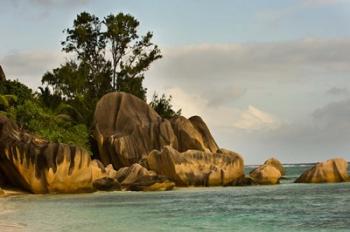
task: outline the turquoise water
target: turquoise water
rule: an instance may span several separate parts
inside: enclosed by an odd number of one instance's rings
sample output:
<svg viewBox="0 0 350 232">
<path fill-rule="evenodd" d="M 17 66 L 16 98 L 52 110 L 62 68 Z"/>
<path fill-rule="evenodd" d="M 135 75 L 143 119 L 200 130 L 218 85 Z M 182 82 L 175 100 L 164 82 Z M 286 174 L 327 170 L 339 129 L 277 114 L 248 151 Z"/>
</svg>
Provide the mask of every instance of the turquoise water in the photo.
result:
<svg viewBox="0 0 350 232">
<path fill-rule="evenodd" d="M 123 192 L 101 193 L 74 195 L 26 195 L 0 199 L 0 231 L 83 231 L 146 231 L 256 231 L 350 231 L 350 183 L 334 184 L 293 184 L 291 179 L 297 176 L 307 167 L 295 165 L 287 168 L 287 179 L 279 186 L 267 186 L 212 188 L 189 188 L 166 192 L 145 193 L 139 192 Z"/>
</svg>

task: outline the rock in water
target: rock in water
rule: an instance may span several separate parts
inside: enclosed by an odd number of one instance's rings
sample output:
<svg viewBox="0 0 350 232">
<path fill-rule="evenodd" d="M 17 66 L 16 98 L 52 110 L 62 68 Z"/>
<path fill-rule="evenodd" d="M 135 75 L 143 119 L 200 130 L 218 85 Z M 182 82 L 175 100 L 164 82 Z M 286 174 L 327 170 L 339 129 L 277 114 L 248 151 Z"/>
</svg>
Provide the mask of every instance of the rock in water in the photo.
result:
<svg viewBox="0 0 350 232">
<path fill-rule="evenodd" d="M 274 158 L 265 161 L 264 164 L 256 168 L 249 173 L 249 177 L 247 178 L 251 181 L 248 181 L 249 185 L 270 185 L 279 184 L 281 177 L 285 174 L 284 169 L 280 161 Z"/>
<path fill-rule="evenodd" d="M 249 175 L 252 180 L 252 181 L 254 184 L 263 185 L 270 185 L 279 184 L 279 183 L 281 176 L 282 176 L 280 171 L 275 167 L 271 165 L 267 165 L 265 164 L 261 166 L 260 166 L 252 171 Z"/>
<path fill-rule="evenodd" d="M 275 158 L 271 158 L 267 160 L 263 163 L 266 165 L 270 165 L 273 166 L 278 169 L 281 173 L 282 176 L 286 175 L 285 174 L 285 170 L 281 162 Z"/>
<path fill-rule="evenodd" d="M 119 169 L 117 173 L 117 180 L 120 182 L 124 189 L 134 191 L 165 191 L 173 189 L 175 185 L 173 182 L 169 181 L 169 179 L 163 176 L 159 176 L 154 172 L 148 170 L 139 164 L 133 164 L 132 166 Z"/>
<path fill-rule="evenodd" d="M 0 64 L 0 81 L 5 81 L 6 79 L 5 73 L 4 72 Z"/>
<path fill-rule="evenodd" d="M 36 137 L 18 129 L 17 126 L 4 116 L 0 116 L 0 168 L 2 173 L 12 185 L 16 186 L 33 193 L 66 193 L 91 192 L 96 190 L 92 183 L 101 178 L 109 177 L 111 170 L 107 172 L 102 164 L 96 160 L 91 160 L 90 155 L 87 151 L 79 147 L 58 143 L 53 143 Z"/>
<path fill-rule="evenodd" d="M 160 174 L 168 177 L 179 186 L 211 186 L 230 185 L 238 179 L 244 176 L 243 167 L 244 167 L 243 160 L 238 154 L 225 150 L 220 150 L 214 154 L 209 152 L 196 150 L 191 150 L 181 153 L 169 146 L 165 146 L 161 151 L 154 150 L 144 161 L 146 167 Z"/>
<path fill-rule="evenodd" d="M 298 183 L 330 183 L 343 182 L 350 181 L 348 174 L 347 167 L 348 169 L 348 164 L 345 160 L 340 158 L 336 158 L 336 159 L 327 160 L 327 161 L 321 163 L 317 163 L 316 165 L 309 169 L 304 172 L 295 182 Z"/>
</svg>

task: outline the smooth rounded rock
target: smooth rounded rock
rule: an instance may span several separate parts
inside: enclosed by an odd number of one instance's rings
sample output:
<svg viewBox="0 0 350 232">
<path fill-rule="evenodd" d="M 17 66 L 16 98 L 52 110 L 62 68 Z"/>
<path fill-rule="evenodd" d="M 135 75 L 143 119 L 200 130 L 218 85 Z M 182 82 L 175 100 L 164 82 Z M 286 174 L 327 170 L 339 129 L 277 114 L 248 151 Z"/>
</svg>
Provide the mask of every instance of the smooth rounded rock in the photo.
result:
<svg viewBox="0 0 350 232">
<path fill-rule="evenodd" d="M 335 159 L 331 159 L 324 162 L 315 164 L 313 167 L 305 171 L 295 182 L 298 183 L 333 183 L 350 181 L 350 179 L 348 175 L 348 165 L 347 161 L 341 158 L 337 158 Z"/>
<path fill-rule="evenodd" d="M 96 160 L 91 160 L 90 154 L 84 149 L 76 146 L 59 143 L 50 142 L 27 133 L 21 130 L 5 116 L 0 116 L 0 168 L 2 175 L 5 175 L 9 184 L 32 193 L 71 193 L 90 192 L 95 191 L 92 181 L 105 177 L 109 176 L 102 163 Z"/>
<path fill-rule="evenodd" d="M 132 166 L 119 169 L 117 175 L 117 179 L 125 190 L 138 191 L 165 191 L 170 190 L 174 188 L 175 184 L 166 177 L 157 175 L 155 172 L 147 170 L 147 169 L 139 164 L 133 164 Z"/>
<path fill-rule="evenodd" d="M 280 179 L 282 175 L 281 174 L 280 170 L 278 169 L 274 166 L 266 164 L 264 164 L 253 170 L 249 175 L 252 180 L 255 184 L 262 185 L 270 185 L 279 184 Z"/>
<path fill-rule="evenodd" d="M 270 165 L 273 166 L 278 169 L 281 173 L 282 176 L 286 175 L 285 174 L 285 170 L 282 164 L 278 159 L 274 158 L 271 158 L 267 160 L 263 163 L 266 165 Z"/>
<path fill-rule="evenodd" d="M 161 151 L 154 150 L 146 157 L 144 161 L 147 168 L 154 171 L 159 174 L 166 176 L 176 183 L 177 186 L 223 186 L 231 184 L 244 175 L 244 166 L 243 159 L 236 153 L 225 150 L 220 150 L 216 153 L 213 153 L 196 150 L 191 150 L 181 153 L 169 146 L 165 146 Z"/>
</svg>

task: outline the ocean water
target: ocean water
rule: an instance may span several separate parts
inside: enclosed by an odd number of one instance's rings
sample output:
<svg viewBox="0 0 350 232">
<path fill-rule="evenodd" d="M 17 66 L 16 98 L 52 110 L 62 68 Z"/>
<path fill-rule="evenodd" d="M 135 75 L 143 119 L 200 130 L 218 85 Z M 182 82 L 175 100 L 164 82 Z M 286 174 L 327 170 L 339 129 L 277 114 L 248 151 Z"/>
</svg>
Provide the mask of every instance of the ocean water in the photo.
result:
<svg viewBox="0 0 350 232">
<path fill-rule="evenodd" d="M 130 231 L 239 231 L 249 232 L 260 231 L 268 232 L 301 231 L 350 231 L 350 183 L 330 184 L 294 184 L 293 180 L 306 169 L 309 165 L 288 165 L 286 177 L 280 185 L 272 186 L 199 188 L 190 188 L 178 189 L 174 191 L 145 193 L 141 192 L 119 192 L 70 195 L 24 195 L 0 199 L 0 232 L 15 231 L 52 231 L 56 232 L 71 231 L 87 232 Z M 248 171 L 253 167 L 247 167 Z"/>
</svg>

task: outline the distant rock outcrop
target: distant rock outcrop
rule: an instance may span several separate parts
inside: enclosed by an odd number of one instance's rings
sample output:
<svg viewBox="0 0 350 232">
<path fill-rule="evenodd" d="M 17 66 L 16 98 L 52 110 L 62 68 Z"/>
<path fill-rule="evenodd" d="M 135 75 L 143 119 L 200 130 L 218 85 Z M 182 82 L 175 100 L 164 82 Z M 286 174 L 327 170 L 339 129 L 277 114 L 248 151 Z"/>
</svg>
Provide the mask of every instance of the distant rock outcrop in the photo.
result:
<svg viewBox="0 0 350 232">
<path fill-rule="evenodd" d="M 0 64 L 0 81 L 5 81 L 6 79 L 5 73 L 4 72 Z"/>
<path fill-rule="evenodd" d="M 97 104 L 94 119 L 94 132 L 99 150 L 98 156 L 104 165 L 111 164 L 116 168 L 128 167 L 136 163 L 143 163 L 147 169 L 155 171 L 158 174 L 168 177 L 178 185 L 184 186 L 197 185 L 207 186 L 220 185 L 228 185 L 243 175 L 243 159 L 236 153 L 224 150 L 220 150 L 203 120 L 197 116 L 192 117 L 188 119 L 182 116 L 176 117 L 170 120 L 162 119 L 150 106 L 140 99 L 130 94 L 118 92 L 114 92 L 103 96 Z"/>
<path fill-rule="evenodd" d="M 251 171 L 249 175 L 250 180 L 249 184 L 266 185 L 270 185 L 279 184 L 279 182 L 281 178 L 285 173 L 284 174 L 284 169 L 280 161 L 276 159 L 272 158 L 264 162 L 264 164 Z"/>
<path fill-rule="evenodd" d="M 113 178 L 116 174 L 110 169 L 105 169 L 101 162 L 95 160 L 91 160 L 90 155 L 87 151 L 79 147 L 60 143 L 53 143 L 36 137 L 18 129 L 17 126 L 4 116 L 0 116 L 0 172 L 6 177 L 10 184 L 33 193 L 66 193 L 89 192 L 97 190 L 96 186 L 104 188 L 102 182 L 94 186 L 97 180 L 103 178 Z"/>
<path fill-rule="evenodd" d="M 316 165 L 306 171 L 294 182 L 299 183 L 330 183 L 343 182 L 350 181 L 347 168 L 348 168 L 348 164 L 345 160 L 340 158 L 336 158 L 336 159 L 327 160 L 327 161 L 320 163 L 314 164 Z"/>
</svg>

